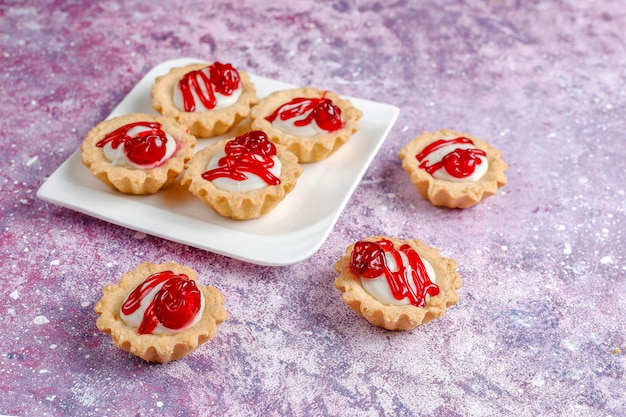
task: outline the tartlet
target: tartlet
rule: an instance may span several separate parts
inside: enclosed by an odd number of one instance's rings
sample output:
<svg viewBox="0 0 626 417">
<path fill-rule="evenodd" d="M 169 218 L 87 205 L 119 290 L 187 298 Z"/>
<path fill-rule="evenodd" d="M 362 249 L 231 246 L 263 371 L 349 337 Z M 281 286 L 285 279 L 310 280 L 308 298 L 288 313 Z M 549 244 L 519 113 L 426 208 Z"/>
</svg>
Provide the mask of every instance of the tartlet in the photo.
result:
<svg viewBox="0 0 626 417">
<path fill-rule="evenodd" d="M 365 238 L 349 246 L 344 256 L 335 263 L 334 268 L 339 274 L 334 281 L 335 287 L 342 291 L 342 300 L 353 310 L 372 324 L 390 330 L 409 330 L 441 316 L 447 308 L 458 301 L 457 289 L 461 287 L 461 279 L 456 271 L 457 265 L 455 261 L 441 256 L 439 251 L 418 240 L 402 240 L 392 237 L 377 236 Z"/>
<path fill-rule="evenodd" d="M 94 310 L 99 316 L 96 323 L 99 330 L 111 336 L 113 343 L 121 349 L 150 362 L 164 363 L 182 358 L 210 339 L 216 334 L 218 325 L 227 319 L 227 312 L 223 307 L 224 297 L 215 287 L 198 285 L 196 274 L 193 269 L 171 262 L 160 264 L 145 262 L 125 274 L 118 283 L 104 287 L 101 299 L 96 303 Z"/>
<path fill-rule="evenodd" d="M 188 132 L 186 127 L 169 118 L 144 114 L 134 113 L 103 121 L 90 130 L 81 145 L 82 162 L 96 178 L 120 192 L 128 194 L 152 194 L 171 184 L 184 169 L 187 161 L 193 156 L 196 143 L 196 138 Z"/>
<path fill-rule="evenodd" d="M 204 63 L 195 63 L 180 67 L 172 68 L 167 74 L 157 77 L 151 91 L 152 106 L 158 113 L 172 118 L 187 126 L 192 134 L 200 138 L 216 136 L 226 132 L 248 116 L 251 107 L 258 102 L 255 86 L 246 72 L 235 69 L 232 65 L 216 62 L 212 64 Z"/>
<path fill-rule="evenodd" d="M 330 91 L 325 91 L 311 87 L 277 91 L 260 100 L 250 113 L 251 129 L 265 131 L 272 141 L 286 147 L 290 151 L 297 155 L 300 162 L 304 163 L 320 161 L 330 156 L 346 143 L 360 129 L 359 120 L 362 116 L 362 111 L 353 106 L 351 102 Z"/>
<path fill-rule="evenodd" d="M 423 132 L 408 143 L 398 154 L 403 167 L 419 194 L 434 205 L 452 208 L 467 208 L 475 205 L 496 193 L 498 189 L 507 183 L 505 172 L 508 167 L 500 152 L 486 142 L 469 134 L 443 129 L 433 133 Z"/>
<path fill-rule="evenodd" d="M 189 162 L 188 167 L 181 180 L 181 184 L 188 187 L 190 192 L 222 216 L 242 220 L 257 218 L 269 212 L 291 192 L 303 170 L 295 155 L 279 145 L 272 143 L 263 131 L 250 131 L 234 138 L 221 140 L 198 152 Z"/>
</svg>

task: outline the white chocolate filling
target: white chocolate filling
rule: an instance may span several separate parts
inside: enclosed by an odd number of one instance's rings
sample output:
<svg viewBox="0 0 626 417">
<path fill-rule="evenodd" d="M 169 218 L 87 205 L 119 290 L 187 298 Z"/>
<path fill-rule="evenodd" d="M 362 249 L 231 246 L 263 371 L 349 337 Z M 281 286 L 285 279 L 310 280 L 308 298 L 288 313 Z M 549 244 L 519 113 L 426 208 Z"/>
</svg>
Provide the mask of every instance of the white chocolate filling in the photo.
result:
<svg viewBox="0 0 626 417">
<path fill-rule="evenodd" d="M 142 322 L 146 310 L 160 289 L 164 286 L 167 281 L 166 281 L 156 286 L 141 300 L 139 308 L 129 315 L 124 314 L 120 308 L 120 317 L 127 326 L 138 329 Z M 191 322 L 182 328 L 178 329 L 170 329 L 159 323 L 151 333 L 151 334 L 158 335 L 162 334 L 169 335 L 178 333 L 186 329 L 191 327 L 200 321 L 205 307 L 205 301 L 204 294 L 200 290 L 201 302 L 200 308 Z"/>
<path fill-rule="evenodd" d="M 480 180 L 489 169 L 488 161 L 486 156 L 477 156 L 481 163 L 476 163 L 474 172 L 470 175 L 464 178 L 460 178 L 450 175 L 444 167 L 441 168 L 435 171 L 432 175 L 436 179 L 454 182 L 476 182 Z M 420 165 L 426 162 L 427 166 L 431 166 L 439 162 L 448 154 L 458 149 L 468 150 L 469 149 L 478 149 L 471 144 L 459 144 L 451 143 L 432 152 L 420 161 Z M 454 139 L 453 137 L 441 138 L 447 140 Z"/>
<path fill-rule="evenodd" d="M 112 143 L 109 141 L 102 147 L 105 158 L 112 164 L 117 166 L 144 170 L 151 169 L 159 166 L 173 156 L 177 149 L 177 144 L 174 138 L 166 132 L 166 151 L 164 156 L 158 161 L 149 165 L 139 165 L 131 161 L 126 154 L 124 144 L 120 144 L 117 148 L 113 148 Z M 141 126 L 136 126 L 128 130 L 127 134 L 130 138 L 137 136 L 142 132 L 151 130 L 150 128 Z"/>
<path fill-rule="evenodd" d="M 240 181 L 225 177 L 217 178 L 211 181 L 216 187 L 225 191 L 240 192 L 246 192 L 267 187 L 268 185 L 262 178 L 255 174 L 248 172 L 241 172 L 248 177 L 247 179 Z M 218 162 L 225 154 L 224 150 L 220 150 L 209 162 L 207 166 L 207 171 L 219 168 Z M 281 172 L 282 165 L 280 160 L 275 154 L 272 158 L 274 165 L 269 170 L 274 176 L 279 177 Z"/>
<path fill-rule="evenodd" d="M 392 293 L 384 273 L 374 278 L 367 278 L 361 277 L 360 280 L 362 286 L 367 292 L 383 304 L 388 305 L 407 305 L 411 303 L 408 297 L 399 300 L 394 297 Z M 412 269 L 408 261 L 406 254 L 401 252 L 400 254 L 403 263 L 406 267 L 406 280 L 409 284 L 414 292 L 416 291 L 415 283 L 411 277 Z M 399 269 L 394 257 L 391 253 L 385 253 L 387 267 L 391 273 L 396 273 Z M 426 269 L 429 278 L 432 283 L 436 283 L 436 275 L 433 267 L 428 261 L 421 257 L 420 258 Z M 430 296 L 426 295 L 426 303 Z"/>
<path fill-rule="evenodd" d="M 308 124 L 301 126 L 296 126 L 295 122 L 306 119 L 313 110 L 314 109 L 309 110 L 302 114 L 287 120 L 282 120 L 280 116 L 283 111 L 289 111 L 292 107 L 296 107 L 300 105 L 297 105 L 290 106 L 285 104 L 272 123 L 272 126 L 288 134 L 302 138 L 312 137 L 318 134 L 323 134 L 328 132 L 321 128 L 313 118 Z"/>
<path fill-rule="evenodd" d="M 233 91 L 231 95 L 225 95 L 212 91 L 216 101 L 215 107 L 211 108 L 205 107 L 200 98 L 198 92 L 193 88 L 189 88 L 194 100 L 195 108 L 194 112 L 204 112 L 213 110 L 217 110 L 231 106 L 237 102 L 243 90 L 241 81 L 238 88 Z M 184 112 L 184 102 L 182 93 L 180 87 L 180 79 L 173 90 L 173 102 L 175 107 L 179 110 Z M 204 97 L 209 97 L 206 84 L 201 81 L 198 83 L 201 93 Z M 208 67 L 200 71 L 202 71 L 210 80 L 210 72 Z M 213 84 L 209 83 L 210 87 L 213 88 Z"/>
</svg>

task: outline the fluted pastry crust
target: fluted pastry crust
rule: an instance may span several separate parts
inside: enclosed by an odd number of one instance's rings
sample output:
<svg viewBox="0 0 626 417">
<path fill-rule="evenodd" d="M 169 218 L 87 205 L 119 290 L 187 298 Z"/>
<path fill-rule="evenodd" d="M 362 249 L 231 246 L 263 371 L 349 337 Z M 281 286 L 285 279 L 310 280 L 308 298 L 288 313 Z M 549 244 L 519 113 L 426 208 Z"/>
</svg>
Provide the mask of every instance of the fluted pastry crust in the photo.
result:
<svg viewBox="0 0 626 417">
<path fill-rule="evenodd" d="M 260 100 L 258 104 L 251 109 L 250 116 L 252 120 L 251 130 L 261 130 L 267 133 L 271 140 L 286 147 L 290 151 L 297 155 L 300 162 L 304 163 L 320 161 L 330 156 L 346 143 L 360 129 L 359 120 L 362 116 L 362 112 L 352 105 L 350 101 L 342 98 L 335 93 L 311 87 L 277 91 Z M 343 123 L 343 127 L 336 131 L 320 134 L 307 138 L 298 137 L 285 132 L 275 127 L 265 118 L 271 115 L 279 107 L 295 98 L 319 98 L 324 97 L 329 99 L 341 109 L 341 115 Z"/>
<path fill-rule="evenodd" d="M 238 220 L 254 219 L 267 213 L 279 204 L 293 189 L 303 169 L 298 163 L 297 157 L 280 145 L 276 145 L 276 155 L 281 162 L 280 184 L 244 192 L 229 191 L 218 188 L 212 182 L 202 178 L 202 174 L 207 170 L 207 165 L 215 155 L 224 149 L 225 145 L 230 139 L 224 139 L 198 152 L 189 162 L 188 167 L 181 181 L 182 186 L 187 186 L 190 192 L 222 216 Z"/>
<path fill-rule="evenodd" d="M 350 260 L 354 244 L 348 247 L 344 256 L 335 263 L 334 268 L 339 274 L 334 281 L 335 287 L 342 291 L 342 300 L 352 309 L 372 324 L 390 330 L 410 330 L 441 316 L 447 308 L 458 301 L 457 289 L 461 288 L 461 279 L 456 271 L 457 265 L 455 261 L 441 256 L 439 251 L 418 240 L 401 240 L 390 237 L 377 236 L 361 239 L 374 242 L 384 239 L 391 241 L 396 249 L 406 243 L 423 258 L 428 261 L 435 270 L 436 278 L 436 283 L 440 290 L 438 295 L 429 297 L 425 306 L 419 307 L 410 304 L 406 305 L 385 305 L 369 293 L 361 284 L 360 277 L 353 272 L 350 267 Z"/>
<path fill-rule="evenodd" d="M 187 126 L 192 134 L 200 138 L 206 138 L 216 136 L 226 132 L 248 116 L 251 107 L 258 102 L 255 86 L 246 72 L 237 69 L 241 82 L 243 91 L 235 104 L 224 108 L 200 112 L 187 112 L 180 110 L 174 105 L 173 96 L 174 89 L 178 81 L 187 73 L 205 68 L 211 64 L 205 63 L 194 63 L 185 66 L 172 68 L 167 74 L 157 77 L 151 91 L 152 106 L 158 113 L 172 118 Z"/>
<path fill-rule="evenodd" d="M 99 330 L 111 336 L 113 343 L 121 349 L 150 362 L 169 362 L 182 358 L 210 339 L 216 334 L 218 325 L 227 319 L 227 313 L 223 306 L 224 298 L 220 291 L 211 286 L 204 286 L 197 283 L 197 276 L 193 269 L 171 262 L 160 264 L 145 262 L 138 265 L 135 269 L 124 274 L 118 283 L 106 286 L 102 292 L 102 298 L 96 303 L 94 310 L 99 316 L 96 323 Z M 170 269 L 174 274 L 185 274 L 192 280 L 196 281 L 198 287 L 203 293 L 205 300 L 205 306 L 200 321 L 194 325 L 180 332 L 170 335 L 138 334 L 137 329 L 127 326 L 120 317 L 120 309 L 128 295 L 150 275 Z"/>
<path fill-rule="evenodd" d="M 402 162 L 403 169 L 407 172 L 412 183 L 421 196 L 436 206 L 443 206 L 451 208 L 466 208 L 474 206 L 488 197 L 494 195 L 498 189 L 507 183 L 505 172 L 508 167 L 499 151 L 484 141 L 469 134 L 443 129 L 433 133 L 423 132 L 407 144 L 398 154 Z M 423 169 L 419 167 L 420 163 L 416 157 L 426 146 L 443 137 L 465 137 L 473 141 L 475 147 L 485 152 L 489 167 L 487 171 L 478 181 L 464 182 L 454 182 L 435 178 Z"/>
<path fill-rule="evenodd" d="M 187 161 L 193 156 L 196 143 L 196 138 L 188 132 L 187 128 L 172 119 L 161 116 L 134 113 L 103 121 L 90 130 L 81 145 L 82 162 L 96 178 L 113 188 L 125 194 L 152 194 L 170 185 L 184 169 Z M 96 146 L 106 135 L 119 128 L 128 124 L 141 121 L 161 123 L 163 130 L 175 138 L 179 148 L 174 155 L 163 164 L 155 168 L 149 169 L 139 169 L 114 165 L 106 158 L 102 149 Z"/>
</svg>

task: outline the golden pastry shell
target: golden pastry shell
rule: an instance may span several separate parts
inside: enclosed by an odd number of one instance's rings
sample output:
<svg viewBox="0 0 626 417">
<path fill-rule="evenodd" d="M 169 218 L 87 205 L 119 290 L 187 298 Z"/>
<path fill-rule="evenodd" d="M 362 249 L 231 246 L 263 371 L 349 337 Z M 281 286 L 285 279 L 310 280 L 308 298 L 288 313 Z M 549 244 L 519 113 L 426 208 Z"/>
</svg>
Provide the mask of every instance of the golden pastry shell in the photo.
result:
<svg viewBox="0 0 626 417">
<path fill-rule="evenodd" d="M 326 91 L 311 87 L 277 91 L 260 100 L 258 104 L 252 108 L 250 114 L 252 130 L 261 130 L 267 133 L 271 140 L 286 147 L 290 151 L 297 155 L 300 162 L 305 163 L 320 161 L 330 156 L 346 143 L 360 129 L 359 120 L 362 116 L 362 111 L 353 106 L 351 102 L 330 91 Z M 273 113 L 278 108 L 296 98 L 319 98 L 324 97 L 329 99 L 341 109 L 341 116 L 344 123 L 343 127 L 336 131 L 316 135 L 309 138 L 302 138 L 287 133 L 275 127 L 265 118 Z"/>
<path fill-rule="evenodd" d="M 424 131 L 404 146 L 398 155 L 402 162 L 402 166 L 409 176 L 410 180 L 420 195 L 434 205 L 452 208 L 468 208 L 473 206 L 496 193 L 498 189 L 507 183 L 505 172 L 508 167 L 500 152 L 486 142 L 469 134 L 443 129 L 433 133 Z M 476 148 L 485 151 L 489 166 L 488 171 L 476 182 L 453 182 L 435 178 L 419 166 L 419 162 L 416 157 L 427 145 L 441 138 L 455 138 L 457 137 L 465 137 L 472 140 Z"/>
<path fill-rule="evenodd" d="M 184 170 L 186 162 L 193 156 L 197 138 L 188 133 L 188 129 L 172 119 L 161 116 L 133 113 L 103 121 L 90 130 L 81 145 L 81 152 L 82 162 L 91 172 L 95 177 L 109 186 L 125 194 L 153 194 L 173 183 L 177 176 Z M 114 165 L 106 158 L 102 149 L 96 146 L 107 134 L 125 125 L 139 121 L 156 122 L 160 123 L 164 131 L 174 137 L 178 144 L 179 148 L 173 156 L 162 165 L 148 170 L 137 169 Z"/>
<path fill-rule="evenodd" d="M 138 334 L 136 329 L 128 326 L 120 319 L 120 308 L 129 294 L 149 276 L 160 271 L 170 270 L 177 274 L 185 274 L 191 279 L 197 282 L 197 276 L 193 269 L 171 262 L 156 264 L 145 262 L 138 265 L 135 269 L 124 274 L 118 283 L 106 286 L 102 292 L 102 298 L 96 303 L 94 310 L 99 316 L 96 323 L 99 330 L 111 336 L 113 343 L 121 349 L 150 362 L 156 362 L 165 363 L 182 358 L 210 339 L 216 334 L 218 325 L 226 320 L 228 316 L 226 311 L 223 307 L 224 297 L 215 287 L 197 284 L 205 299 L 205 307 L 200 321 L 191 327 L 171 335 Z"/>
<path fill-rule="evenodd" d="M 173 98 L 174 89 L 179 80 L 187 73 L 205 68 L 211 64 L 205 63 L 193 63 L 185 66 L 173 68 L 166 74 L 156 78 L 151 91 L 152 106 L 158 113 L 172 118 L 187 126 L 191 133 L 200 138 L 207 138 L 223 134 L 248 116 L 251 107 L 258 102 L 255 86 L 246 72 L 237 69 L 242 85 L 242 92 L 237 102 L 230 106 L 224 108 L 201 112 L 187 112 L 180 110 L 174 105 Z"/>
<path fill-rule="evenodd" d="M 382 303 L 365 290 L 361 284 L 359 276 L 353 273 L 350 267 L 350 257 L 355 245 L 353 244 L 348 247 L 344 256 L 335 263 L 334 268 L 339 274 L 334 281 L 335 287 L 342 291 L 342 300 L 353 310 L 372 324 L 390 330 L 410 330 L 441 316 L 447 308 L 458 301 L 457 289 L 461 288 L 461 279 L 456 271 L 457 265 L 455 261 L 441 256 L 439 251 L 418 240 L 402 240 L 391 237 L 375 236 L 362 239 L 375 242 L 386 238 L 397 248 L 406 243 L 431 264 L 435 271 L 437 284 L 440 290 L 439 294 L 429 298 L 426 305 L 422 307 L 417 307 L 413 305 L 386 305 Z"/>
</svg>

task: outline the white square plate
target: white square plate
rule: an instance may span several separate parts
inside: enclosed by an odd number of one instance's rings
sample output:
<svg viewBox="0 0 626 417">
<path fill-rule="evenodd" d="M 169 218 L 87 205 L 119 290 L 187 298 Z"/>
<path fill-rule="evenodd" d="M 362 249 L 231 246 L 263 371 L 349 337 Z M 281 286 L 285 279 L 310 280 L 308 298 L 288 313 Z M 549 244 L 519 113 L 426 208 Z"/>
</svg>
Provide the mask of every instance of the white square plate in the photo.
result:
<svg viewBox="0 0 626 417">
<path fill-rule="evenodd" d="M 75 151 L 43 184 L 37 192 L 39 198 L 127 228 L 260 265 L 287 265 L 299 262 L 313 255 L 328 237 L 339 216 L 388 134 L 399 114 L 399 108 L 389 105 L 350 97 L 353 104 L 364 113 L 360 121 L 361 128 L 348 143 L 327 159 L 316 163 L 306 164 L 294 190 L 271 212 L 257 219 L 241 221 L 224 218 L 202 203 L 177 182 L 154 195 L 141 196 L 127 195 L 115 191 L 93 177 L 81 161 L 80 150 Z M 162 63 L 151 69 L 112 112 L 109 118 L 131 113 L 155 113 L 151 106 L 150 91 L 155 78 L 168 72 L 171 68 L 203 61 L 190 58 L 181 58 Z M 258 98 L 262 98 L 277 90 L 295 88 L 295 86 L 269 79 L 250 75 L 256 87 Z M 199 139 L 196 149 L 201 149 L 226 135 L 208 139 Z"/>
</svg>

